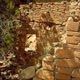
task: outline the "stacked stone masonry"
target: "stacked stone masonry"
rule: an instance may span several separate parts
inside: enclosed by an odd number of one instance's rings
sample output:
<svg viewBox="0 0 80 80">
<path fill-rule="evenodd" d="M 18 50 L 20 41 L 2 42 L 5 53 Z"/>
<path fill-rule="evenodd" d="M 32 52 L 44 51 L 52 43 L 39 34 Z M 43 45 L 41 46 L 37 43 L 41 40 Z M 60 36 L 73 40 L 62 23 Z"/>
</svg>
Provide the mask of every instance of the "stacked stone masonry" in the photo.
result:
<svg viewBox="0 0 80 80">
<path fill-rule="evenodd" d="M 69 3 L 67 2 L 65 5 L 63 2 L 59 3 L 37 3 L 32 5 L 34 6 L 21 5 L 20 8 L 22 11 L 20 12 L 24 12 L 23 11 L 23 7 L 27 7 L 28 8 L 24 10 L 25 13 L 29 12 L 27 13 L 29 13 L 29 17 L 33 20 L 39 20 L 40 14 L 45 12 L 48 11 L 49 11 L 55 23 L 59 25 L 58 26 L 57 31 L 60 27 L 61 32 L 59 33 L 63 36 L 61 37 L 65 37 L 65 42 L 66 40 L 65 44 L 67 44 L 67 47 L 64 46 L 60 48 L 56 49 L 56 46 L 55 48 L 56 50 L 54 54 L 53 55 L 49 54 L 46 54 L 44 58 L 42 60 L 41 68 L 37 69 L 35 73 L 35 76 L 33 76 L 33 80 L 80 80 L 80 2 L 78 1 L 74 1 Z M 64 39 L 62 38 L 63 39 L 62 43 L 64 44 Z M 66 38 L 65 36 L 66 34 Z M 57 28 L 57 25 L 56 26 Z"/>
</svg>

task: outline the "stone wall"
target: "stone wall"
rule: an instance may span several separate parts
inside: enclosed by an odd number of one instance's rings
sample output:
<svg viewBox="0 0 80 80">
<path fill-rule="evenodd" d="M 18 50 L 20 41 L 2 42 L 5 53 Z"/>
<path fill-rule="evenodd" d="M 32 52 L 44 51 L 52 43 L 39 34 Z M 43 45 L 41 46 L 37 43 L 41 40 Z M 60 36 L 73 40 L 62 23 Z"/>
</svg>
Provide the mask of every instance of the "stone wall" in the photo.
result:
<svg viewBox="0 0 80 80">
<path fill-rule="evenodd" d="M 56 3 L 52 2 L 48 2 L 50 3 L 38 3 L 31 5 L 33 4 L 27 5 L 20 5 L 20 9 L 22 13 L 24 10 L 25 13 L 29 13 L 29 17 L 32 19 L 38 20 L 40 17 L 41 13 L 48 12 L 46 11 L 50 12 L 51 15 L 54 21 L 55 22 L 61 24 L 65 21 L 66 21 L 69 15 L 69 5 L 68 1 L 65 5 L 62 1 L 61 3 L 55 2 Z M 24 6 L 25 9 L 23 9 Z"/>
<path fill-rule="evenodd" d="M 80 80 L 80 2 L 76 1 L 73 2 L 69 3 L 67 2 L 66 4 L 62 2 L 60 3 L 39 3 L 28 6 L 26 5 L 21 5 L 20 9 L 22 10 L 21 12 L 23 12 L 23 10 L 22 9 L 23 7 L 27 7 L 28 8 L 24 10 L 25 13 L 29 13 L 29 17 L 33 20 L 39 20 L 41 13 L 43 13 L 47 11 L 49 11 L 52 17 L 54 22 L 59 25 L 56 25 L 56 30 L 57 28 L 58 34 L 62 35 L 61 36 L 61 38 L 59 42 L 60 44 L 61 42 L 61 46 L 58 45 L 57 47 L 55 46 L 54 45 L 54 50 L 53 54 L 46 54 L 42 59 L 40 64 L 39 62 L 36 66 L 36 70 L 35 68 L 36 71 L 33 73 L 36 75 L 32 76 L 31 75 L 30 73 L 31 78 L 33 78 L 33 80 Z M 26 79 L 30 79 L 28 74 L 28 77 L 24 78 Z M 53 43 L 55 44 L 54 41 Z M 26 72 L 27 74 L 27 71 Z"/>
</svg>

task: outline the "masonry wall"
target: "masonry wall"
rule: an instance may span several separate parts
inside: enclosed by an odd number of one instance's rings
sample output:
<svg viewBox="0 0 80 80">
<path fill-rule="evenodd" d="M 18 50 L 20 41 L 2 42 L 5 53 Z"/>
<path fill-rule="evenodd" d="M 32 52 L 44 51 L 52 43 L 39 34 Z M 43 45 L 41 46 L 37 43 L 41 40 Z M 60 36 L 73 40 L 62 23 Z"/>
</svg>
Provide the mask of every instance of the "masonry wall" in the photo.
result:
<svg viewBox="0 0 80 80">
<path fill-rule="evenodd" d="M 42 63 L 40 63 L 41 67 L 37 69 L 34 78 L 33 76 L 33 80 L 80 80 L 80 2 L 76 1 L 69 3 L 67 2 L 65 5 L 63 2 L 59 3 L 54 2 L 50 3 L 39 3 L 28 6 L 26 5 L 21 5 L 20 8 L 21 12 L 29 13 L 29 16 L 31 20 L 37 20 L 37 22 L 40 18 L 40 15 L 45 12 L 49 11 L 53 20 L 56 24 L 59 24 L 55 26 L 57 30 L 59 36 L 60 34 L 61 36 L 60 40 L 61 41 L 57 42 L 58 46 L 54 46 L 54 50 L 53 54 L 46 54 L 42 59 Z M 23 10 L 23 7 L 25 7 L 27 8 Z M 61 45 L 60 47 L 58 43 L 62 44 Z M 56 43 L 54 42 L 53 42 L 54 44 Z M 31 25 L 33 26 L 32 23 Z M 34 22 L 33 24 L 35 24 Z"/>
</svg>

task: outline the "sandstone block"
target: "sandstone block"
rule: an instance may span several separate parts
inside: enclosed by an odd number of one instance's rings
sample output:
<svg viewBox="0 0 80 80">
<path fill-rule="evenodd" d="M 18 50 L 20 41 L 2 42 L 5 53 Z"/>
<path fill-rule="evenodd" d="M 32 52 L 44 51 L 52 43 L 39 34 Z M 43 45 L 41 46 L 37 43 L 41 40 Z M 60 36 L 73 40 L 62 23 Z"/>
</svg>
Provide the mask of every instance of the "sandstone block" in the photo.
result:
<svg viewBox="0 0 80 80">
<path fill-rule="evenodd" d="M 55 64 L 57 67 L 61 67 L 70 68 L 76 68 L 80 67 L 80 64 L 76 63 L 74 59 L 58 59 L 60 60 L 56 60 Z"/>
<path fill-rule="evenodd" d="M 40 69 L 36 72 L 36 76 L 41 79 L 46 80 L 54 80 L 53 72 L 46 70 L 45 70 L 42 68 Z"/>
<path fill-rule="evenodd" d="M 72 44 L 68 44 L 68 47 L 72 49 L 76 50 L 80 49 L 78 45 L 76 44 L 77 45 Z"/>
<path fill-rule="evenodd" d="M 62 73 L 56 73 L 55 76 L 56 79 L 63 80 L 70 80 L 70 75 L 60 74 Z"/>
<path fill-rule="evenodd" d="M 80 37 L 80 32 L 68 31 L 67 32 L 67 36 L 75 36 Z"/>
<path fill-rule="evenodd" d="M 66 42 L 69 44 L 78 44 L 80 41 L 80 37 L 70 36 L 69 35 L 66 39 Z"/>
<path fill-rule="evenodd" d="M 76 58 L 75 56 L 75 62 L 79 64 L 80 66 L 80 58 Z"/>
<path fill-rule="evenodd" d="M 79 69 L 75 69 L 72 73 L 72 77 L 75 78 L 79 78 L 80 80 L 80 70 Z"/>
<path fill-rule="evenodd" d="M 22 79 L 30 79 L 34 77 L 35 75 L 35 66 L 31 66 L 27 68 L 22 70 L 19 74 L 21 80 Z"/>
<path fill-rule="evenodd" d="M 76 52 L 78 51 L 74 52 L 74 56 L 77 58 L 80 58 L 80 52 Z"/>
<path fill-rule="evenodd" d="M 74 58 L 74 55 L 72 50 L 70 49 L 66 49 L 68 48 L 64 49 L 58 49 L 55 54 L 56 57 L 59 58 Z"/>
<path fill-rule="evenodd" d="M 73 69 L 69 68 L 64 68 L 58 67 L 56 71 L 62 74 L 69 75 L 71 75 Z"/>
<path fill-rule="evenodd" d="M 72 78 L 72 80 L 80 80 L 80 78 Z"/>
<path fill-rule="evenodd" d="M 54 70 L 53 57 L 52 55 L 48 54 L 48 55 L 44 57 L 42 61 L 42 65 L 43 69 L 52 70 Z"/>
<path fill-rule="evenodd" d="M 79 31 L 79 22 L 69 21 L 67 21 L 66 26 L 68 31 Z"/>
<path fill-rule="evenodd" d="M 73 0 L 73 2 L 71 2 L 71 6 L 75 6 L 79 3 Z"/>
</svg>

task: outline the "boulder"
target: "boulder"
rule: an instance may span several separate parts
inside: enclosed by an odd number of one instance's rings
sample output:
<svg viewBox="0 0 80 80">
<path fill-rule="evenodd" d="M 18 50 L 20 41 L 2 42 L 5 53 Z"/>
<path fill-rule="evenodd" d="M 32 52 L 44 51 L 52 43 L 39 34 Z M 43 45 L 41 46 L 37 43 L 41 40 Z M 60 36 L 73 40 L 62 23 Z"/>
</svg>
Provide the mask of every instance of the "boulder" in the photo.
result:
<svg viewBox="0 0 80 80">
<path fill-rule="evenodd" d="M 30 79 L 34 77 L 35 75 L 35 66 L 31 66 L 22 70 L 21 71 L 19 74 L 21 80 L 22 79 Z"/>
</svg>

